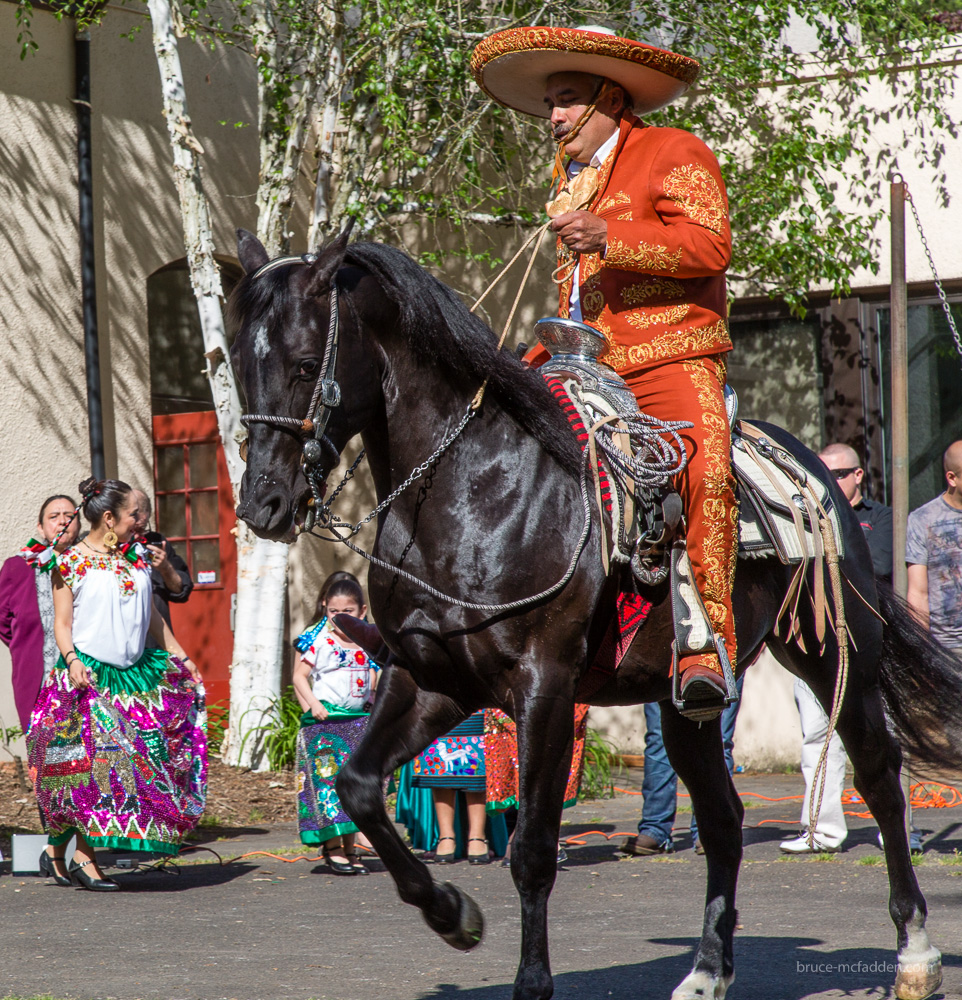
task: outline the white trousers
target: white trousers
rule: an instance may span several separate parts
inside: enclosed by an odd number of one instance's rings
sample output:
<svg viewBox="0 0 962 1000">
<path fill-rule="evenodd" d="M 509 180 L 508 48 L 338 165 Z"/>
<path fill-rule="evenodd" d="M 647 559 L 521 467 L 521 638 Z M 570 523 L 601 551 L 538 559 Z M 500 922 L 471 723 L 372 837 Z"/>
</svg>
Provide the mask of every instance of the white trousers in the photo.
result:
<svg viewBox="0 0 962 1000">
<path fill-rule="evenodd" d="M 794 694 L 799 713 L 802 733 L 801 768 L 805 783 L 805 792 L 800 819 L 802 830 L 809 831 L 809 806 L 818 762 L 828 729 L 828 717 L 812 691 L 802 680 L 796 679 L 794 683 Z M 837 731 L 829 744 L 823 794 L 816 827 L 814 831 L 816 839 L 825 847 L 838 848 L 848 835 L 841 799 L 845 780 L 846 754 Z"/>
</svg>

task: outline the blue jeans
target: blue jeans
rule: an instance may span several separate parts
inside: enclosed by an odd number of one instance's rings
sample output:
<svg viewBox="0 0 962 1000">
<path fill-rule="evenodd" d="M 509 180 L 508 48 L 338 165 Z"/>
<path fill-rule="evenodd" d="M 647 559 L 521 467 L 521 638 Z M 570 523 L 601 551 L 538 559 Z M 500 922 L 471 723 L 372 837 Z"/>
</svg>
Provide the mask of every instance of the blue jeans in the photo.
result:
<svg viewBox="0 0 962 1000">
<path fill-rule="evenodd" d="M 649 703 L 644 706 L 646 723 L 644 776 L 642 788 L 643 800 L 642 818 L 638 825 L 638 833 L 650 836 L 664 846 L 672 846 L 672 830 L 676 815 L 678 778 L 669 761 L 662 737 L 661 710 L 659 703 Z M 739 701 L 728 707 L 720 717 L 724 752 L 729 775 L 733 773 L 733 740 L 736 721 L 741 699 L 744 676 L 737 681 Z M 690 829 L 693 842 L 697 840 L 697 826 L 693 812 Z"/>
</svg>

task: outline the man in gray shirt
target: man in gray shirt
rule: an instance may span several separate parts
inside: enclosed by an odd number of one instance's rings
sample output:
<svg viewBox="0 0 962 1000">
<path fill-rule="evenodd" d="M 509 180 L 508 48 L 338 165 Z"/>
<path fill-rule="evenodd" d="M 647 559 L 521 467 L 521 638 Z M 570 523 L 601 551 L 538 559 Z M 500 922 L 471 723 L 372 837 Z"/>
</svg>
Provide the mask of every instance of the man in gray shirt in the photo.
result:
<svg viewBox="0 0 962 1000">
<path fill-rule="evenodd" d="M 947 488 L 942 494 L 910 513 L 908 518 L 905 560 L 908 565 L 908 585 L 907 600 L 915 615 L 941 644 L 962 655 L 962 439 L 949 445 L 943 456 L 943 466 Z"/>
</svg>

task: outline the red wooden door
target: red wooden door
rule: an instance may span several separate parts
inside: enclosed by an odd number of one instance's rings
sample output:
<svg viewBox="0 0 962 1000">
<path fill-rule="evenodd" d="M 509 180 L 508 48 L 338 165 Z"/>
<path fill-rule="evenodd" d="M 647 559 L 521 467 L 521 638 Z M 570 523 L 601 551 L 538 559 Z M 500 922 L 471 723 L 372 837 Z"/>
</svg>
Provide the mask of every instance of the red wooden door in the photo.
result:
<svg viewBox="0 0 962 1000">
<path fill-rule="evenodd" d="M 230 666 L 233 644 L 231 613 L 236 587 L 236 546 L 232 531 L 236 522 L 229 477 L 213 411 L 153 416 L 156 525 L 187 562 L 196 587 L 185 604 L 170 603 L 173 632 L 198 666 L 205 681 L 208 706 L 228 706 Z"/>
</svg>

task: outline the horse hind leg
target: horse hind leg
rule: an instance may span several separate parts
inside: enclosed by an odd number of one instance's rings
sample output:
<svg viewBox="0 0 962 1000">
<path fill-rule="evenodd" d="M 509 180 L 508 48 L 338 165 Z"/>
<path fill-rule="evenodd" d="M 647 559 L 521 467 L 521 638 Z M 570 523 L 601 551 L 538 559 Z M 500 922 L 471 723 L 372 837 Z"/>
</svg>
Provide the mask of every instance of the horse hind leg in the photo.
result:
<svg viewBox="0 0 962 1000">
<path fill-rule="evenodd" d="M 719 719 L 699 725 L 681 717 L 672 704 L 662 701 L 662 731 L 670 762 L 689 792 L 698 824 L 699 838 L 704 847 L 707 866 L 706 899 L 702 934 L 696 952 L 692 970 L 673 992 L 671 1000 L 723 1000 L 734 979 L 733 938 L 736 920 L 735 893 L 742 852 L 742 822 L 744 811 L 725 764 Z"/>
<path fill-rule="evenodd" d="M 385 777 L 465 718 L 467 713 L 457 710 L 448 698 L 418 690 L 408 672 L 399 665 L 385 668 L 372 716 L 359 746 L 341 770 L 336 781 L 336 789 L 347 813 L 370 841 L 393 878 L 402 901 L 420 909 L 429 927 L 456 949 L 469 950 L 481 942 L 484 926 L 483 916 L 476 902 L 452 883 L 437 884 L 424 864 L 414 856 L 398 835 L 386 812 L 382 790 Z"/>
<path fill-rule="evenodd" d="M 574 701 L 570 693 L 552 692 L 542 688 L 537 697 L 515 698 L 515 704 L 521 706 L 516 718 L 518 738 L 518 820 L 511 846 L 511 872 L 521 900 L 522 930 L 521 955 L 512 996 L 513 1000 L 548 1000 L 553 994 L 548 945 L 547 904 L 557 873 L 557 852 L 564 793 L 570 771 L 574 737 Z"/>
<path fill-rule="evenodd" d="M 902 757 L 900 748 L 886 726 L 881 697 L 877 688 L 862 692 L 853 689 L 855 677 L 850 675 L 849 690 L 837 728 L 853 764 L 856 788 L 878 823 L 883 839 L 890 886 L 889 910 L 897 931 L 897 969 L 894 994 L 900 1000 L 923 1000 L 937 990 L 942 980 L 941 953 L 931 943 L 926 928 L 927 907 L 912 866 L 904 819 L 905 803 L 899 776 Z"/>
</svg>

